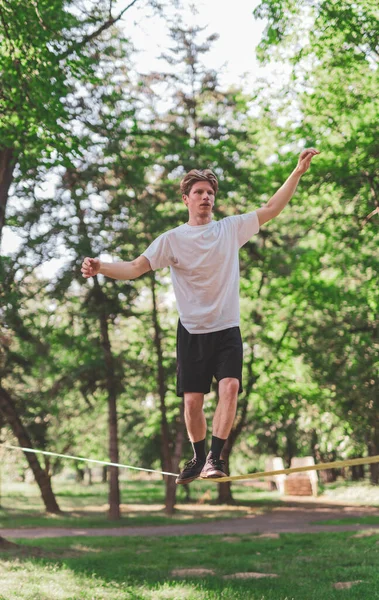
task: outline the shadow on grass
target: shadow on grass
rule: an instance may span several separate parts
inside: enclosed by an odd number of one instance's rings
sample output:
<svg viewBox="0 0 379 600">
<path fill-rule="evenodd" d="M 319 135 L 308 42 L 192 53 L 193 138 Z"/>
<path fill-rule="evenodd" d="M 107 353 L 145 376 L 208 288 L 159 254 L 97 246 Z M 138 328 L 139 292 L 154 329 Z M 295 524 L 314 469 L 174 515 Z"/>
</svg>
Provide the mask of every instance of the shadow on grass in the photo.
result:
<svg viewBox="0 0 379 600">
<path fill-rule="evenodd" d="M 0 554 L 3 565 L 15 589 L 28 588 L 29 582 L 40 580 L 60 594 L 59 585 L 63 585 L 67 597 L 94 598 L 110 598 L 114 600 L 148 600 L 152 599 L 217 600 L 221 597 L 234 600 L 291 599 L 333 600 L 341 597 L 340 592 L 333 587 L 337 581 L 360 582 L 349 597 L 365 600 L 377 598 L 377 569 L 379 550 L 375 540 L 353 539 L 348 533 L 318 534 L 283 534 L 277 539 L 267 539 L 251 535 L 239 536 L 191 536 L 155 539 L 97 538 L 85 539 L 73 537 L 69 540 L 49 539 L 22 543 L 23 549 L 18 555 L 13 552 Z M 263 578 L 251 580 L 223 579 L 237 573 L 259 573 Z M 38 591 L 29 589 L 30 596 L 5 596 L 11 600 L 38 597 Z M 207 569 L 209 574 L 195 575 L 194 569 Z M 189 570 L 184 577 L 173 575 L 178 570 Z M 19 567 L 13 572 L 15 560 Z M 50 595 L 51 600 L 62 596 Z M 39 548 L 43 554 L 34 554 Z M 33 553 L 24 554 L 27 548 Z M 272 574 L 277 578 L 263 577 Z M 97 586 L 95 595 L 93 586 Z"/>
<path fill-rule="evenodd" d="M 45 514 L 41 500 L 37 495 L 25 494 L 23 497 L 20 492 L 9 492 L 3 496 L 4 505 L 0 512 L 0 526 L 10 528 L 43 527 L 111 527 L 177 524 L 188 522 L 198 523 L 215 519 L 227 519 L 245 516 L 256 510 L 268 510 L 282 503 L 278 498 L 267 493 L 258 493 L 247 499 L 246 495 L 252 495 L 251 491 L 240 488 L 236 489 L 236 500 L 233 504 L 220 506 L 217 502 L 217 489 L 214 484 L 209 485 L 204 482 L 194 482 L 191 486 L 191 502 L 187 502 L 185 492 L 182 488 L 178 489 L 176 509 L 172 516 L 167 515 L 164 509 L 164 487 L 162 482 L 140 482 L 134 481 L 123 485 L 121 497 L 128 502 L 121 505 L 122 518 L 118 521 L 110 521 L 107 516 L 108 506 L 106 485 L 97 483 L 92 490 L 84 489 L 76 484 L 70 489 L 57 487 L 55 493 L 63 513 L 59 515 Z M 33 490 L 37 494 L 39 490 Z"/>
<path fill-rule="evenodd" d="M 272 508 L 264 504 L 242 503 L 244 504 L 231 506 L 223 505 L 187 505 L 178 505 L 173 515 L 167 515 L 163 505 L 121 505 L 121 518 L 116 521 L 108 520 L 107 515 L 107 507 L 100 511 L 91 506 L 84 510 L 64 511 L 58 515 L 24 510 L 24 511 L 8 509 L 0 511 L 0 526 L 8 528 L 49 527 L 100 527 L 113 528 L 133 526 L 165 525 L 170 524 L 198 523 L 235 518 L 240 518 L 254 514 L 260 514 Z"/>
</svg>

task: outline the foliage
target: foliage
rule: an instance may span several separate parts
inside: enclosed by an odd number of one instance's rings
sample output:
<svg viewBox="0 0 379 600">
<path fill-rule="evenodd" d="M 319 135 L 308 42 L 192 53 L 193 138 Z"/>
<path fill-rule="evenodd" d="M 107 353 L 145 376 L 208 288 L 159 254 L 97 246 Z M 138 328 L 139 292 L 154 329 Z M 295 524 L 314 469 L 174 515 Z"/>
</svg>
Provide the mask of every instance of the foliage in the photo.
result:
<svg viewBox="0 0 379 600">
<path fill-rule="evenodd" d="M 318 147 L 322 152 L 301 182 L 291 205 L 241 249 L 241 320 L 245 349 L 246 421 L 235 447 L 232 466 L 256 468 L 262 454 L 279 454 L 289 462 L 293 455 L 313 454 L 320 460 L 379 452 L 378 368 L 379 364 L 377 271 L 378 149 L 377 32 L 373 2 L 263 0 L 255 13 L 268 21 L 258 53 L 264 63 L 279 59 L 292 67 L 289 79 L 280 89 L 263 84 L 249 97 L 236 88 L 221 90 L 216 73 L 201 63 L 215 38 L 198 27 L 188 27 L 179 19 L 171 25 L 172 47 L 164 54 L 162 70 L 145 76 L 132 72 L 132 49 L 107 17 L 106 4 L 100 2 L 84 20 L 75 3 L 38 1 L 21 7 L 12 0 L 0 4 L 0 13 L 8 18 L 1 37 L 2 79 L 0 102 L 2 144 L 16 148 L 19 161 L 18 177 L 7 212 L 7 224 L 24 237 L 21 249 L 1 263 L 2 305 L 1 360 L 2 384 L 14 391 L 16 406 L 38 447 L 106 458 L 106 411 L 107 373 L 99 327 L 100 316 L 105 315 L 110 334 L 118 407 L 122 461 L 159 469 L 162 438 L 156 346 L 151 297 L 153 281 L 150 275 L 132 283 L 101 278 L 84 284 L 79 268 L 85 255 L 130 260 L 141 254 L 156 236 L 186 220 L 186 211 L 178 195 L 179 179 L 192 167 L 213 168 L 221 181 L 214 218 L 246 212 L 267 201 L 294 169 L 297 154 L 304 145 Z M 171 451 L 178 431 L 179 403 L 175 393 L 175 312 L 166 271 L 155 273 Z M 55 279 L 44 281 L 38 267 L 62 256 L 66 259 Z M 209 420 L 214 412 L 214 393 L 204 405 Z M 45 465 L 53 473 L 63 468 L 59 460 Z M 187 441 L 183 454 L 191 451 Z"/>
<path fill-rule="evenodd" d="M 376 375 L 379 363 L 378 328 L 378 306 L 374 274 L 378 269 L 377 248 L 378 238 L 376 225 L 378 201 L 377 180 L 377 115 L 379 110 L 377 88 L 377 22 L 373 3 L 369 0 L 360 3 L 316 2 L 261 2 L 255 14 L 267 18 L 268 22 L 264 37 L 260 45 L 260 58 L 265 62 L 278 59 L 278 52 L 283 52 L 293 65 L 290 80 L 278 99 L 281 117 L 287 119 L 283 131 L 290 146 L 306 144 L 318 147 L 322 153 L 316 167 L 311 171 L 307 193 L 292 203 L 293 209 L 283 214 L 284 227 L 296 223 L 297 230 L 286 243 L 290 242 L 288 261 L 288 284 L 296 294 L 296 323 L 292 329 L 295 347 L 310 366 L 313 380 L 322 388 L 329 390 L 329 410 L 346 422 L 344 436 L 348 435 L 353 443 L 348 452 L 358 451 L 359 446 L 366 444 L 370 453 L 378 453 L 378 383 Z M 295 122 L 291 122 L 290 102 L 295 103 L 298 112 Z M 281 161 L 286 160 L 287 152 L 281 152 Z M 268 112 L 276 113 L 266 105 Z"/>
</svg>

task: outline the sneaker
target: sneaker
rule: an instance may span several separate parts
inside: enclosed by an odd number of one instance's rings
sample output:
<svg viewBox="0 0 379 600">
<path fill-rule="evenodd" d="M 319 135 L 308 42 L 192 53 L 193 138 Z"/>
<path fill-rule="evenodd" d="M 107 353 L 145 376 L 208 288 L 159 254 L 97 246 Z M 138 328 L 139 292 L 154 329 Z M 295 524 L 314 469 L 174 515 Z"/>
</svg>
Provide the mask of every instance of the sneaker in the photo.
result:
<svg viewBox="0 0 379 600">
<path fill-rule="evenodd" d="M 204 467 L 200 475 L 202 479 L 228 477 L 225 466 L 225 462 L 219 458 L 212 457 L 212 453 L 209 453 L 206 460 Z"/>
<path fill-rule="evenodd" d="M 199 477 L 203 469 L 205 462 L 204 460 L 200 460 L 195 457 L 185 463 L 183 468 L 176 480 L 176 484 L 186 484 L 191 482 L 195 479 Z"/>
</svg>

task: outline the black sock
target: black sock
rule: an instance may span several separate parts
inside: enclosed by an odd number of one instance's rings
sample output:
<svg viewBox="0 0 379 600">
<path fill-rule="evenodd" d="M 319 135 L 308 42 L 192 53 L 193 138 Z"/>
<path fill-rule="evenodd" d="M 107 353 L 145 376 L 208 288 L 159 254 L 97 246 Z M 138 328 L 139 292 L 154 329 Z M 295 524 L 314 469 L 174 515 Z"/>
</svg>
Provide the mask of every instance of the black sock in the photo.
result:
<svg viewBox="0 0 379 600">
<path fill-rule="evenodd" d="M 202 461 L 205 461 L 206 459 L 205 443 L 206 439 L 196 442 L 191 442 L 193 447 L 194 453 L 194 457 Z"/>
<path fill-rule="evenodd" d="M 226 439 L 222 439 L 215 436 L 212 436 L 211 449 L 212 457 L 218 459 L 219 459 L 223 448 L 226 441 Z"/>
</svg>

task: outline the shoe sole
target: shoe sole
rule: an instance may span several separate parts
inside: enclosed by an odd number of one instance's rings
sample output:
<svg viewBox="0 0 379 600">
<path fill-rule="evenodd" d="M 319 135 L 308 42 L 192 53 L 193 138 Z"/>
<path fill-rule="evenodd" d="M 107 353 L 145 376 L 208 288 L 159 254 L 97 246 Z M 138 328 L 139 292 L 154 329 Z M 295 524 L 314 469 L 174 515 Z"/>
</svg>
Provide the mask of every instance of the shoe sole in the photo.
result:
<svg viewBox="0 0 379 600">
<path fill-rule="evenodd" d="M 219 471 L 214 471 L 210 473 L 201 473 L 200 476 L 201 479 L 218 478 L 228 477 L 227 476 L 227 474 L 223 472 Z"/>
<path fill-rule="evenodd" d="M 182 480 L 176 479 L 176 484 L 186 484 L 191 482 L 196 479 L 200 477 L 200 474 L 186 479 L 180 479 Z"/>
</svg>

